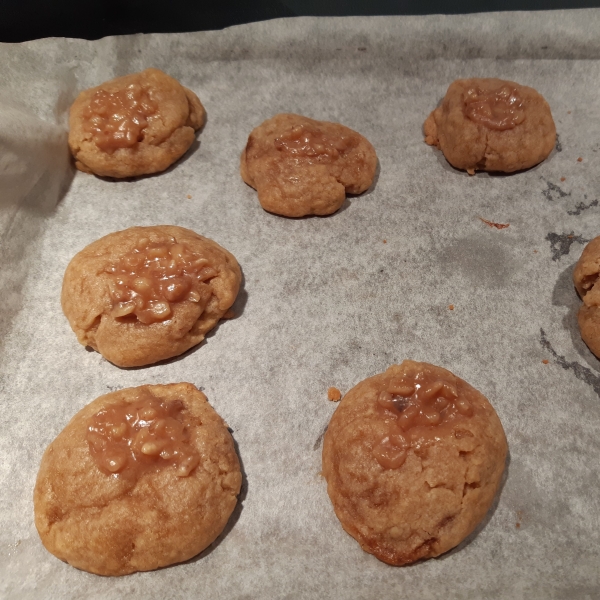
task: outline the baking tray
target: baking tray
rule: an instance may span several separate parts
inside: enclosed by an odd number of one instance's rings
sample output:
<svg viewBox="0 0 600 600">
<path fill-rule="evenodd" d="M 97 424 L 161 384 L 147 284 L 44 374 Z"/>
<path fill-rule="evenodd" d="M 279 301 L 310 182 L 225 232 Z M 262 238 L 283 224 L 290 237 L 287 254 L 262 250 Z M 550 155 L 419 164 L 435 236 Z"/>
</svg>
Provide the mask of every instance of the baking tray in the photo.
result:
<svg viewBox="0 0 600 600">
<path fill-rule="evenodd" d="M 586 241 L 598 235 L 600 184 L 600 14 L 599 10 L 454 16 L 286 19 L 240 26 L 217 32 L 112 37 L 92 42 L 60 38 L 0 45 L 0 161 L 2 256 L 0 279 L 4 309 L 0 323 L 0 595 L 7 598 L 319 598 L 596 598 L 600 593 L 599 484 L 600 364 L 579 338 L 576 321 L 579 301 L 571 281 L 573 267 Z M 238 506 L 221 538 L 199 557 L 177 566 L 120 578 L 105 578 L 78 571 L 44 551 L 33 525 L 32 493 L 42 451 L 81 407 L 107 391 L 144 384 L 183 381 L 197 384 L 233 430 L 244 471 L 244 485 Z M 446 367 L 484 393 L 496 408 L 507 434 L 511 454 L 501 492 L 481 526 L 458 548 L 441 557 L 402 568 L 389 567 L 364 552 L 337 522 L 320 473 L 322 436 L 336 405 L 326 399 L 329 385 L 345 392 L 358 382 L 408 357 Z M 59 307 L 62 276 L 71 256 L 95 239 L 128 226 L 166 223 L 188 227 L 219 242 L 238 258 L 245 280 L 235 308 L 238 317 L 220 324 L 199 347 L 171 361 L 140 369 L 120 369 L 79 345 Z M 78 91 L 150 66 L 164 70 L 200 95 L 209 119 L 192 151 L 163 175 L 113 182 L 73 171 L 66 150 L 66 114 Z M 239 176 L 239 155 L 252 128 L 280 111 L 343 123 L 365 135 L 376 148 L 380 167 L 374 186 L 362 196 L 349 198 L 339 212 L 327 218 L 286 219 L 266 213 Z M 555 151 L 538 167 L 508 176 L 480 173 L 473 177 L 451 168 L 438 151 L 423 143 L 422 124 L 453 79 L 478 76 L 507 78 L 538 89 L 550 103 L 559 135 Z M 510 225 L 502 230 L 487 225 L 482 219 Z"/>
</svg>

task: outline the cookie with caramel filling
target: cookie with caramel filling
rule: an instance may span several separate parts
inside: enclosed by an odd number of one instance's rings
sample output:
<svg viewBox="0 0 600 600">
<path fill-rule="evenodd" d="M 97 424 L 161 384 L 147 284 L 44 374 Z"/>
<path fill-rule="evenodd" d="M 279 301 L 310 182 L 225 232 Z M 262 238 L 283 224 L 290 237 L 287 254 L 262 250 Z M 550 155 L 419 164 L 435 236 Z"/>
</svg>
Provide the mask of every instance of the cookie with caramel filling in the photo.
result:
<svg viewBox="0 0 600 600">
<path fill-rule="evenodd" d="M 441 104 L 430 115 L 424 123 L 425 142 L 441 149 L 445 157 L 451 165 L 472 174 L 477 170 L 507 172 L 512 172 L 532 167 L 548 157 L 556 143 L 556 129 L 548 103 L 536 90 L 513 82 L 496 79 L 466 79 L 454 81 L 450 86 Z"/>
<path fill-rule="evenodd" d="M 600 285 L 599 281 L 600 273 L 600 236 L 590 241 L 586 246 L 574 270 L 573 277 L 575 286 L 583 302 L 578 314 L 578 322 L 582 338 L 591 351 L 600 359 Z"/>
<path fill-rule="evenodd" d="M 400 365 L 393 365 L 385 372 L 362 381 L 346 394 L 332 417 L 325 436 L 322 459 L 329 497 L 344 529 L 359 542 L 362 548 L 388 564 L 401 565 L 442 554 L 457 545 L 472 532 L 488 511 L 500 484 L 507 452 L 507 441 L 499 418 L 486 398 L 467 383 L 446 370 L 426 363 L 405 361 Z"/>
<path fill-rule="evenodd" d="M 340 124 L 320 121 L 293 114 L 279 114 L 253 129 L 241 157 L 241 178 L 257 191 L 260 204 L 267 211 L 287 217 L 300 217 L 308 215 L 330 215 L 341 207 L 347 194 L 359 194 L 371 187 L 377 166 L 377 158 L 374 148 L 362 135 Z"/>
<path fill-rule="evenodd" d="M 241 270 L 233 255 L 213 241 L 181 227 L 165 226 L 135 227 L 107 235 L 81 250 L 69 263 L 64 276 L 61 299 L 63 310 L 80 343 L 98 351 L 109 361 L 120 367 L 142 366 L 179 355 L 202 341 L 206 333 L 214 327 L 235 301 L 241 281 Z"/>
<path fill-rule="evenodd" d="M 117 391 L 100 397 L 80 410 L 44 452 L 34 491 L 35 523 L 44 546 L 57 557 L 80 569 L 102 575 L 119 575 L 150 570 L 187 560 L 199 553 L 212 543 L 223 530 L 236 505 L 242 481 L 240 466 L 232 438 L 224 422 L 208 403 L 204 394 L 188 383 L 145 386 Z"/>
<path fill-rule="evenodd" d="M 198 97 L 172 77 L 157 69 L 147 69 L 141 72 L 117 78 L 80 93 L 70 109 L 70 120 L 69 145 L 78 170 L 102 176 L 121 178 L 143 175 L 164 171 L 187 151 L 195 139 L 195 133 L 205 122 L 205 111 Z"/>
</svg>

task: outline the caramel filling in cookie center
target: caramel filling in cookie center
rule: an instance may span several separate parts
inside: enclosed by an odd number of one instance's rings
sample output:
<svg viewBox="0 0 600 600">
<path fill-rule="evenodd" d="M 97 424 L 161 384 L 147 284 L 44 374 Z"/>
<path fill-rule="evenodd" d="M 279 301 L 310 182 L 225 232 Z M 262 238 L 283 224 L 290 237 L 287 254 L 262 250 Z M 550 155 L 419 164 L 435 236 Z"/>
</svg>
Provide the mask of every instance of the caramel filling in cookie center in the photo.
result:
<svg viewBox="0 0 600 600">
<path fill-rule="evenodd" d="M 191 445 L 188 429 L 182 412 L 184 404 L 178 400 L 169 402 L 160 400 L 146 390 L 141 390 L 139 397 L 135 402 L 117 404 L 101 410 L 90 419 L 86 436 L 92 458 L 101 471 L 106 474 L 122 474 L 136 478 L 148 471 L 153 471 L 170 466 L 174 467 L 177 476 L 186 477 L 199 464 L 200 458 L 196 448 Z"/>
<path fill-rule="evenodd" d="M 112 301 L 111 315 L 116 318 L 135 318 L 142 323 L 150 324 L 168 319 L 172 316 L 172 303 L 187 301 L 204 304 L 211 298 L 212 290 L 205 282 L 219 274 L 211 266 L 208 260 L 192 252 L 172 237 L 170 242 L 152 242 L 147 239 L 140 240 L 136 248 L 123 256 L 114 264 L 107 269 L 110 277 L 110 294 Z"/>
<path fill-rule="evenodd" d="M 342 156 L 354 147 L 355 143 L 350 136 L 329 137 L 316 128 L 304 124 L 295 126 L 289 131 L 274 140 L 276 150 L 286 153 L 294 157 L 304 159 L 311 163 L 329 163 Z"/>
<path fill-rule="evenodd" d="M 458 391 L 453 383 L 423 372 L 412 378 L 391 378 L 386 389 L 380 392 L 377 401 L 381 410 L 391 417 L 389 430 L 373 449 L 373 455 L 384 469 L 398 469 L 404 462 L 411 444 L 418 444 L 434 441 L 439 438 L 443 425 L 452 423 L 459 419 L 471 417 L 474 409 L 468 400 L 460 397 Z"/>
<path fill-rule="evenodd" d="M 506 85 L 497 90 L 484 90 L 474 87 L 467 90 L 465 94 L 465 113 L 468 118 L 491 129 L 500 131 L 511 129 L 523 122 L 525 118 L 524 104 L 516 88 Z"/>
<path fill-rule="evenodd" d="M 158 107 L 145 90 L 138 84 L 133 83 L 123 90 L 111 93 L 104 90 L 98 90 L 93 96 L 84 112 L 84 130 L 92 135 L 95 143 L 100 150 L 111 154 L 121 148 L 131 148 L 144 139 L 144 130 L 147 126 L 149 121 L 156 112 Z"/>
</svg>

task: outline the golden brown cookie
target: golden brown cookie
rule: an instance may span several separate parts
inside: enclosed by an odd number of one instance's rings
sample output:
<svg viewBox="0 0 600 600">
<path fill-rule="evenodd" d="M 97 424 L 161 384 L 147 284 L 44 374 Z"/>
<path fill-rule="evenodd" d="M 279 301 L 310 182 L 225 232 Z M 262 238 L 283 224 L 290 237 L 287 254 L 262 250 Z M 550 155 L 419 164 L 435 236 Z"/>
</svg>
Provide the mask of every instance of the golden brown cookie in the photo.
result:
<svg viewBox="0 0 600 600">
<path fill-rule="evenodd" d="M 241 281 L 241 270 L 233 255 L 213 241 L 182 227 L 164 225 L 149 227 L 134 227 L 110 234 L 94 242 L 75 255 L 67 267 L 63 282 L 61 301 L 63 310 L 80 343 L 93 348 L 114 364 L 123 367 L 142 366 L 179 355 L 202 341 L 206 333 L 214 327 L 235 301 Z"/>
<path fill-rule="evenodd" d="M 78 568 L 101 575 L 122 575 L 138 571 L 147 571 L 189 559 L 208 547 L 223 530 L 236 505 L 242 479 L 239 462 L 232 439 L 223 420 L 209 405 L 204 394 L 188 383 L 129 388 L 101 396 L 78 412 L 47 449 L 42 458 L 34 493 L 35 523 L 43 544 L 52 554 Z"/>
<path fill-rule="evenodd" d="M 545 160 L 556 144 L 556 129 L 548 103 L 536 90 L 513 82 L 496 79 L 466 79 L 454 81 L 450 86 L 440 106 L 433 111 L 424 123 L 425 143 L 439 147 L 450 164 L 459 169 L 463 169 L 472 174 L 477 170 L 511 172 L 529 168 Z"/>
<path fill-rule="evenodd" d="M 122 178 L 162 172 L 182 156 L 192 144 L 195 138 L 195 132 L 205 123 L 205 111 L 197 96 L 170 76 L 157 69 L 147 69 L 141 72 L 114 79 L 80 93 L 70 109 L 69 145 L 75 160 L 75 165 L 79 170 L 102 176 Z"/>
<path fill-rule="evenodd" d="M 363 136 L 340 124 L 318 121 L 294 114 L 279 114 L 253 129 L 241 157 L 240 174 L 246 183 L 257 190 L 260 204 L 267 211 L 288 217 L 299 217 L 309 215 L 328 215 L 338 210 L 344 202 L 347 193 L 360 194 L 370 187 L 376 171 L 377 157 L 374 148 Z"/>
<path fill-rule="evenodd" d="M 599 281 L 600 271 L 600 236 L 590 241 L 586 246 L 575 268 L 573 275 L 574 284 L 583 302 L 578 314 L 578 322 L 582 338 L 592 352 L 600 359 L 600 285 Z"/>
<path fill-rule="evenodd" d="M 362 548 L 388 564 L 401 565 L 442 554 L 460 543 L 480 522 L 490 507 L 499 485 L 505 464 L 507 442 L 500 420 L 486 398 L 468 384 L 445 369 L 431 365 L 407 360 L 400 365 L 393 365 L 386 372 L 364 380 L 346 394 L 332 417 L 324 438 L 323 457 L 323 473 L 328 483 L 328 493 L 343 528 L 359 542 Z"/>
</svg>

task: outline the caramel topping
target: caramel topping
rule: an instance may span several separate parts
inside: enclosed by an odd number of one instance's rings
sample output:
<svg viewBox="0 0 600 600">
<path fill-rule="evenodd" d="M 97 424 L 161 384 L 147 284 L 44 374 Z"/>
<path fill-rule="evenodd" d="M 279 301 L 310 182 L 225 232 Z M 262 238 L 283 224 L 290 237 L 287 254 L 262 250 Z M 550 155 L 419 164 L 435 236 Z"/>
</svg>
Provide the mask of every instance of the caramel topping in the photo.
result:
<svg viewBox="0 0 600 600">
<path fill-rule="evenodd" d="M 465 94 L 465 115 L 475 122 L 486 126 L 491 129 L 501 131 L 511 129 L 523 122 L 525 118 L 524 104 L 516 88 L 505 85 L 496 90 L 484 90 L 474 87 L 467 90 Z"/>
<path fill-rule="evenodd" d="M 468 400 L 460 397 L 457 389 L 453 383 L 432 376 L 426 372 L 422 372 L 413 378 L 393 378 L 388 382 L 387 389 L 380 392 L 377 400 L 378 406 L 385 414 L 389 427 L 385 435 L 374 447 L 373 455 L 384 469 L 398 469 L 405 461 L 409 448 L 437 440 L 442 433 L 445 425 L 450 425 L 459 420 L 472 416 L 473 408 Z"/>
<path fill-rule="evenodd" d="M 178 400 L 169 402 L 161 401 L 143 387 L 138 399 L 132 403 L 123 402 L 101 410 L 90 419 L 86 436 L 92 458 L 101 471 L 107 475 L 114 474 L 137 478 L 146 472 L 155 471 L 171 466 L 175 468 L 176 476 L 187 477 L 200 462 L 199 452 L 190 443 L 189 431 L 183 414 L 183 403 Z"/>
<path fill-rule="evenodd" d="M 146 325 L 168 319 L 172 316 L 171 303 L 186 301 L 201 303 L 206 303 L 212 294 L 210 287 L 204 283 L 218 274 L 205 259 L 192 252 L 173 238 L 168 242 L 152 242 L 146 238 L 139 241 L 136 248 L 123 256 L 106 270 L 110 275 L 110 294 L 112 302 L 111 315 L 116 318 L 135 318 Z"/>
<path fill-rule="evenodd" d="M 276 150 L 287 153 L 295 158 L 303 159 L 307 162 L 329 164 L 345 154 L 357 144 L 351 137 L 342 135 L 331 138 L 314 126 L 307 124 L 302 124 L 296 126 L 276 139 L 274 143 Z"/>
<path fill-rule="evenodd" d="M 95 92 L 83 114 L 85 131 L 92 134 L 94 141 L 98 148 L 110 154 L 120 148 L 131 148 L 144 139 L 144 130 L 158 109 L 157 105 L 151 98 L 148 92 L 138 84 L 132 83 L 127 88 L 111 93 L 101 89 Z"/>
</svg>

